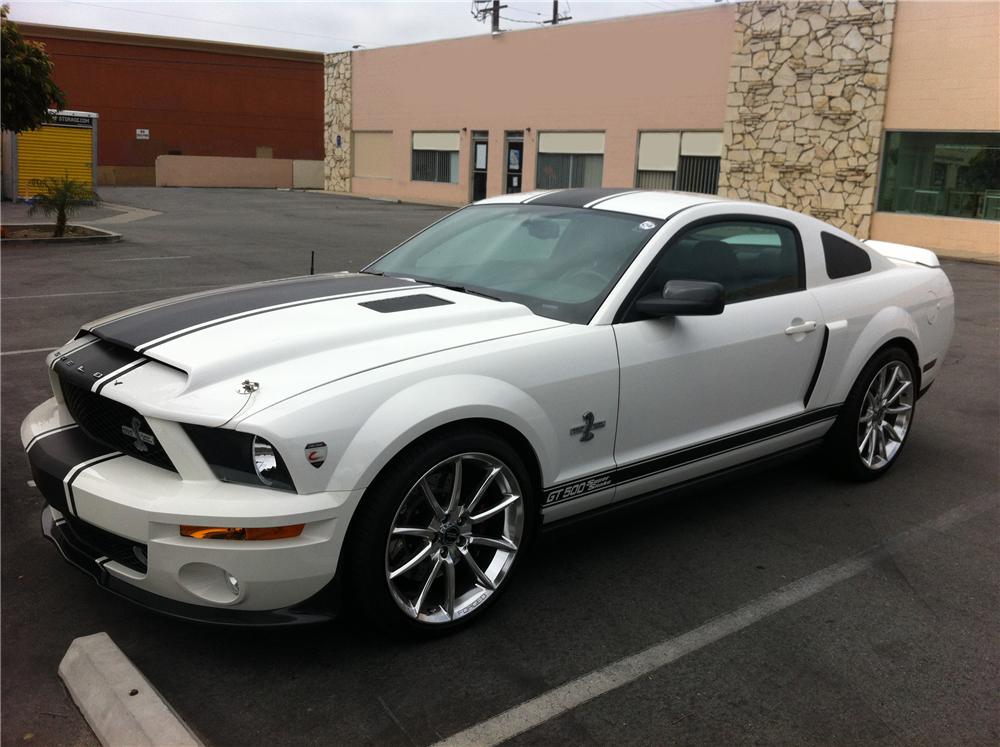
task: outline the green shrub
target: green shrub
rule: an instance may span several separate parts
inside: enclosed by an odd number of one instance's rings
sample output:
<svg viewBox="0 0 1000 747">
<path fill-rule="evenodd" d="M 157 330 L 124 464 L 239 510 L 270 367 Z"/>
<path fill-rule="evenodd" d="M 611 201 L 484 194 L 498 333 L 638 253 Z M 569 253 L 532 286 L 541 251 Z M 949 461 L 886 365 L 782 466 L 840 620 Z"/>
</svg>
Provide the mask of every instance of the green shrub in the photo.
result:
<svg viewBox="0 0 1000 747">
<path fill-rule="evenodd" d="M 47 216 L 56 215 L 54 237 L 60 237 L 64 235 L 68 217 L 77 211 L 81 206 L 100 203 L 99 195 L 84 184 L 65 176 L 61 178 L 53 177 L 32 181 L 31 186 L 37 192 L 31 201 L 30 216 L 40 210 Z"/>
</svg>

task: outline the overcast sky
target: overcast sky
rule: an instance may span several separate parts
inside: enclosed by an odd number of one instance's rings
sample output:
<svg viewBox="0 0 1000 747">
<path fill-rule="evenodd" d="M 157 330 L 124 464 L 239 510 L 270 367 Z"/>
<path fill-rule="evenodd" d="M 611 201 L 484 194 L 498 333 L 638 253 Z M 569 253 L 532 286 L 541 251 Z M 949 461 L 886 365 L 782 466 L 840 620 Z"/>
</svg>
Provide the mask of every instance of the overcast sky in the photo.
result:
<svg viewBox="0 0 1000 747">
<path fill-rule="evenodd" d="M 348 49 L 357 44 L 371 47 L 489 33 L 489 25 L 472 19 L 470 0 L 428 2 L 413 0 L 350 2 L 292 0 L 251 2 L 245 0 L 152 2 L 131 0 L 11 0 L 11 18 L 17 21 L 223 41 L 328 52 Z M 560 12 L 574 17 L 569 23 L 605 18 L 667 11 L 698 5 L 711 4 L 712 0 L 648 0 L 644 2 L 589 2 L 585 0 L 560 0 Z M 512 30 L 529 28 L 552 15 L 552 3 L 527 0 L 504 0 L 502 28 Z"/>
</svg>

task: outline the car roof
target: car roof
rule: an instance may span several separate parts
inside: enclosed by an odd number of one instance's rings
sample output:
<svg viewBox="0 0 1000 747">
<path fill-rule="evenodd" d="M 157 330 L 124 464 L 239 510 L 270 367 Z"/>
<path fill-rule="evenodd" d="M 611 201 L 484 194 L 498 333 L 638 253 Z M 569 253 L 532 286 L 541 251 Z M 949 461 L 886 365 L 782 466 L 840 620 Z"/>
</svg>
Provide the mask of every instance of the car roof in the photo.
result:
<svg viewBox="0 0 1000 747">
<path fill-rule="evenodd" d="M 497 196 L 478 201 L 475 205 L 508 204 L 528 204 L 548 206 L 596 209 L 661 219 L 665 219 L 680 210 L 696 205 L 727 200 L 714 195 L 684 192 L 644 190 L 623 188 L 579 188 L 575 189 L 546 190 Z"/>
</svg>

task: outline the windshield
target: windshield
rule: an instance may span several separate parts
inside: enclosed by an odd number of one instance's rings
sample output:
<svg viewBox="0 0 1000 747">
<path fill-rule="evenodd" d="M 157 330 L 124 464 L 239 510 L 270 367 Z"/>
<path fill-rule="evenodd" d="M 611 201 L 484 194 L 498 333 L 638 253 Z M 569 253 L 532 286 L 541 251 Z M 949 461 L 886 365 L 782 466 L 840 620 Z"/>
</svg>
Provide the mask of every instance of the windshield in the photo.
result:
<svg viewBox="0 0 1000 747">
<path fill-rule="evenodd" d="M 658 229 L 663 222 L 642 217 L 594 210 L 517 204 L 472 206 L 457 212 L 434 225 L 367 267 L 365 271 L 451 286 L 526 305 L 537 314 L 573 323 L 587 323 L 633 258 Z"/>
</svg>

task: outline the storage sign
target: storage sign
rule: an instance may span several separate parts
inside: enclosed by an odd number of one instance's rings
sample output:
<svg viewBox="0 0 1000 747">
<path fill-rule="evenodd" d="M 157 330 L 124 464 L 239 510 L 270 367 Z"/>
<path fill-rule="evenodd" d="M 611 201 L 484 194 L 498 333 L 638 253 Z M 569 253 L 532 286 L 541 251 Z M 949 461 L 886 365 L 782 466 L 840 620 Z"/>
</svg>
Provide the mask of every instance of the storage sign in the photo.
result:
<svg viewBox="0 0 1000 747">
<path fill-rule="evenodd" d="M 56 113 L 51 115 L 51 124 L 65 126 L 93 128 L 93 120 L 91 117 Z"/>
</svg>

